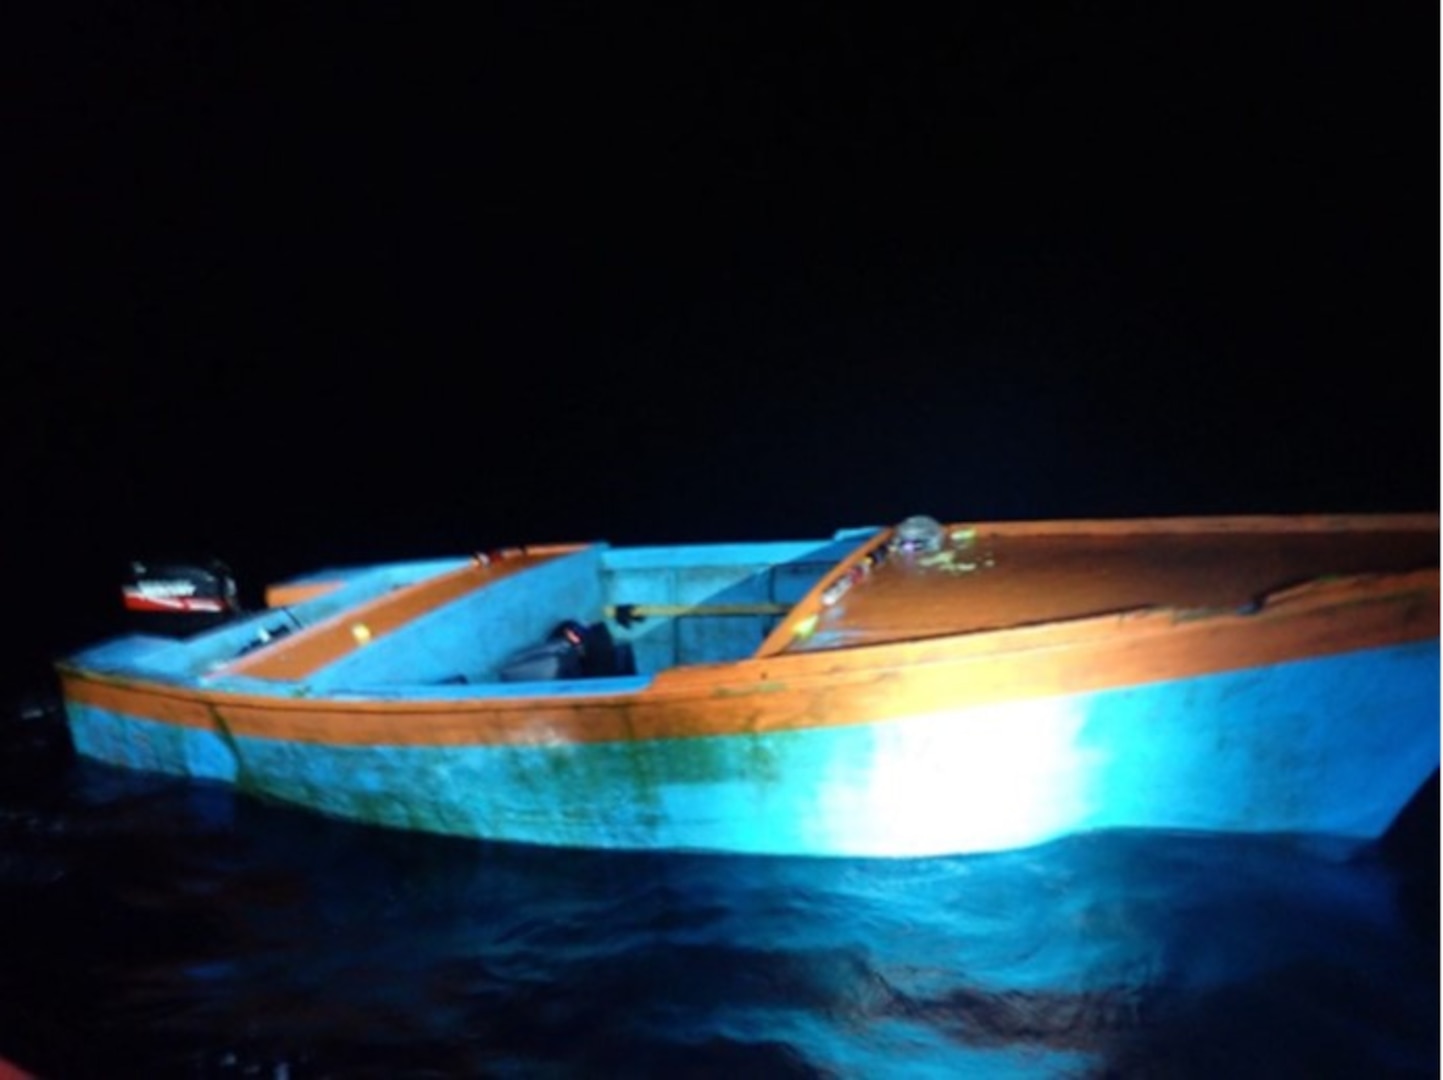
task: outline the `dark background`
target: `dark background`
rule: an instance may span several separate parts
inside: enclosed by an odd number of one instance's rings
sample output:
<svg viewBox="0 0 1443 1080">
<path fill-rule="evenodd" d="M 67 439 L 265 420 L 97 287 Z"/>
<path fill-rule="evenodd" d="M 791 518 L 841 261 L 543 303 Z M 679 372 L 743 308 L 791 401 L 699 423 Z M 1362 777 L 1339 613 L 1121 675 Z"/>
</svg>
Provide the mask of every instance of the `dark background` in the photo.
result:
<svg viewBox="0 0 1443 1080">
<path fill-rule="evenodd" d="M 3 417 L 6 588 L 26 627 L 20 671 L 105 629 L 118 612 L 117 575 L 131 555 L 220 555 L 248 587 L 321 564 L 462 552 L 509 542 L 602 538 L 616 543 L 811 536 L 924 511 L 949 520 L 1248 512 L 1428 510 L 1438 507 L 1438 13 L 1428 5 L 1335 5 L 975 4 L 862 16 L 818 3 L 756 13 L 725 4 L 637 12 L 614 6 L 473 5 L 465 21 L 435 17 L 426 5 L 299 9 L 269 21 L 226 5 L 70 7 L 14 28 L 4 117 L 13 194 Z"/>
</svg>

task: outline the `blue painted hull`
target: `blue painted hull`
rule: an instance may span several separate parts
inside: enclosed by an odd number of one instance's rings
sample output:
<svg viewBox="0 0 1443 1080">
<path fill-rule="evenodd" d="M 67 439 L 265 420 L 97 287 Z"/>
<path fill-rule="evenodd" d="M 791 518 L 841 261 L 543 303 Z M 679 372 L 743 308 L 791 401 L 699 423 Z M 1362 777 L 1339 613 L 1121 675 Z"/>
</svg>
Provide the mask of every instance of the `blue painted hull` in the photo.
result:
<svg viewBox="0 0 1443 1080">
<path fill-rule="evenodd" d="M 246 791 L 360 822 L 511 842 L 582 847 L 695 850 L 818 856 L 915 856 L 1014 849 L 1093 829 L 1140 828 L 1326 834 L 1364 839 L 1379 836 L 1439 763 L 1439 648 L 1434 639 L 1130 687 L 962 708 L 859 724 L 681 738 L 544 745 L 366 746 L 253 738 L 132 717 L 74 701 L 67 706 L 78 751 L 121 766 L 234 782 Z"/>
</svg>

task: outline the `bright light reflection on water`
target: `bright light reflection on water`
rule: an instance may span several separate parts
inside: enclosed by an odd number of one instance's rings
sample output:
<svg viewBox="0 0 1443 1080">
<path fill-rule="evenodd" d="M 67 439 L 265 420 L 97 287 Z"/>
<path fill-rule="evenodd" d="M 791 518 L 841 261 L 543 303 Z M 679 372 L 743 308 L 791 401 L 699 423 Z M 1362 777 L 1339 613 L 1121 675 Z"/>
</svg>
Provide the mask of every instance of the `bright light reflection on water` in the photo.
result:
<svg viewBox="0 0 1443 1080">
<path fill-rule="evenodd" d="M 1013 853 L 904 861 L 810 860 L 574 852 L 487 845 L 347 826 L 240 798 L 226 789 L 152 780 L 84 763 L 0 796 L 0 991 L 11 1005 L 0 1019 L 0 1052 L 52 1075 L 736 1075 L 793 1076 L 1271 1075 L 1436 1068 L 1438 1029 L 1436 870 L 1421 862 L 1277 839 L 1103 833 Z"/>
</svg>

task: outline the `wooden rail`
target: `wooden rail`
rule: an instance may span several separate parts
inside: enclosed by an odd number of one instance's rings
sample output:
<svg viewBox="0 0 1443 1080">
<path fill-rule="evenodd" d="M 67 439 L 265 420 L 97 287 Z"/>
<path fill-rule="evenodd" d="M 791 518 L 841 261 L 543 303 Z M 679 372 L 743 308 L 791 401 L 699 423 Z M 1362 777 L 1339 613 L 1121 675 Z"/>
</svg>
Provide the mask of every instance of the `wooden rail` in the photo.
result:
<svg viewBox="0 0 1443 1080">
<path fill-rule="evenodd" d="M 754 656 L 758 659 L 776 656 L 788 648 L 807 621 L 819 615 L 824 606 L 822 598 L 832 586 L 845 578 L 875 551 L 887 544 L 895 533 L 893 528 L 885 528 L 867 540 L 820 579 L 764 641 Z"/>
</svg>

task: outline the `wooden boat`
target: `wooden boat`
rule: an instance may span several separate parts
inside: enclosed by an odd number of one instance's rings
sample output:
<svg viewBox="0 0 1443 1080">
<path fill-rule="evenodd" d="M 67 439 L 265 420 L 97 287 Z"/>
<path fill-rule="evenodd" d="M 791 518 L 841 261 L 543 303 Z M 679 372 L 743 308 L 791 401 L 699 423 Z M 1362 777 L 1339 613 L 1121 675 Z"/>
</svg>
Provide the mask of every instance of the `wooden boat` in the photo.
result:
<svg viewBox="0 0 1443 1080">
<path fill-rule="evenodd" d="M 183 639 L 131 634 L 79 653 L 58 668 L 78 752 L 117 765 L 234 783 L 245 791 L 366 823 L 531 844 L 836 856 L 910 856 L 1008 849 L 1099 828 L 1315 833 L 1365 840 L 1379 836 L 1439 764 L 1439 540 L 1437 515 L 1172 519 L 940 526 L 926 518 L 820 541 L 677 547 L 551 546 L 321 573 L 271 588 L 267 608 Z"/>
</svg>

